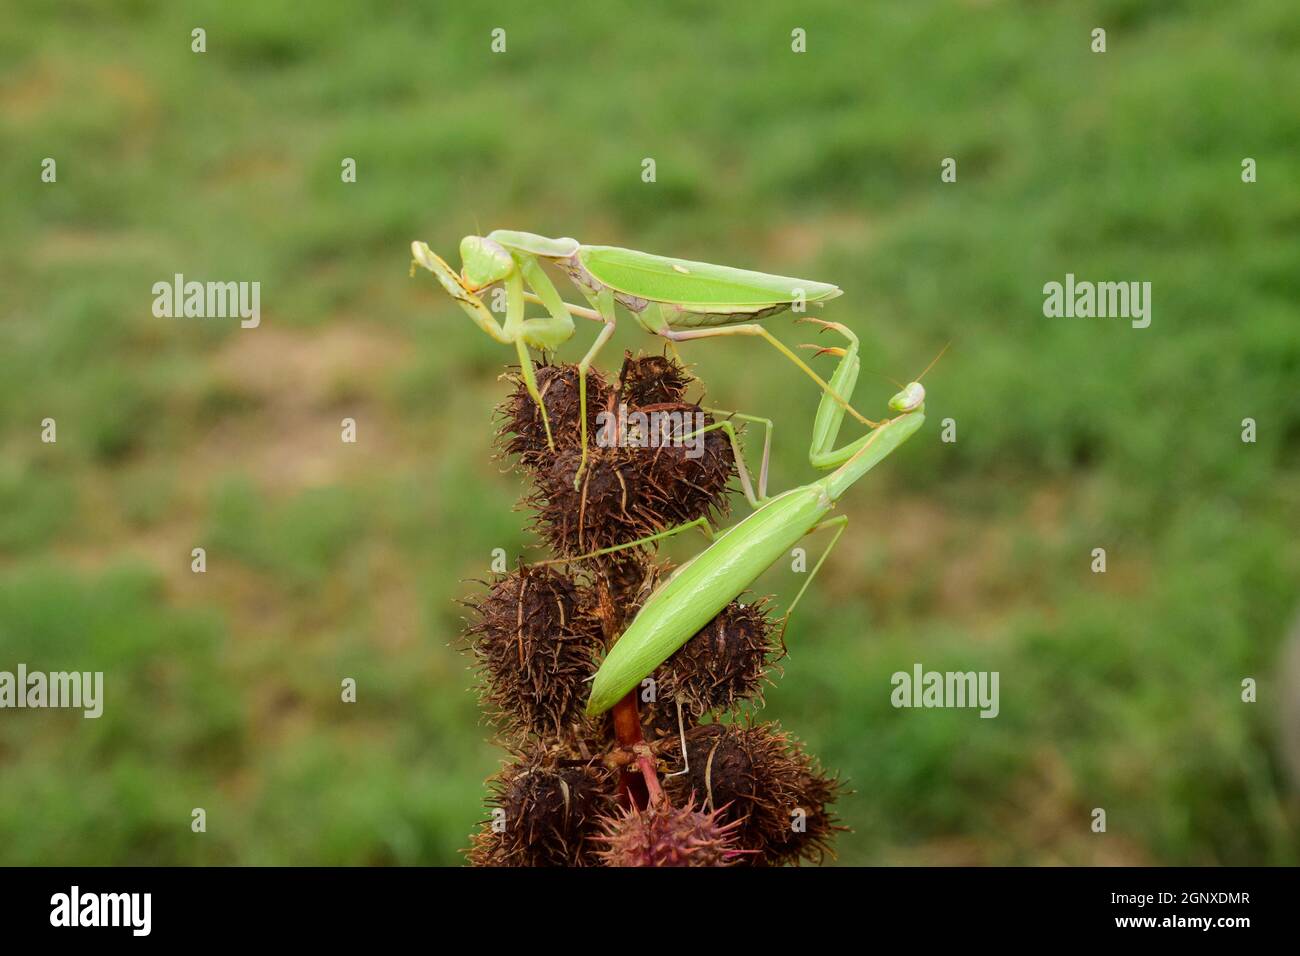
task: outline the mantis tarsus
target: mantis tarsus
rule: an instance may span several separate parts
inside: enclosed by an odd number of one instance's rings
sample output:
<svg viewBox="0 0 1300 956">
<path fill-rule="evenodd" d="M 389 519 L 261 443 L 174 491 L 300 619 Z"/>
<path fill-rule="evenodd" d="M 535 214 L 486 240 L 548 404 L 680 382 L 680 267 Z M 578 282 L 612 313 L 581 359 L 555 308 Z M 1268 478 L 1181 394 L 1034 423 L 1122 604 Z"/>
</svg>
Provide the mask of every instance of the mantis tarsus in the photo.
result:
<svg viewBox="0 0 1300 956">
<path fill-rule="evenodd" d="M 442 286 L 483 331 L 499 342 L 516 346 L 525 387 L 539 408 L 549 447 L 555 450 L 549 422 L 527 348 L 554 350 L 574 335 L 573 315 L 601 322 L 604 326 L 578 366 L 582 453 L 575 480 L 577 486 L 587 463 L 586 373 L 616 328 L 615 302 L 625 307 L 647 331 L 673 342 L 716 336 L 739 335 L 762 337 L 820 386 L 828 399 L 866 425 L 877 425 L 854 410 L 845 397 L 819 376 L 789 348 L 756 322 L 767 316 L 810 303 L 820 305 L 842 293 L 831 284 L 661 256 L 616 247 L 585 245 L 572 238 L 553 239 L 525 232 L 497 230 L 485 236 L 465 236 L 460 245 L 462 268 L 458 274 L 424 242 L 411 242 L 413 261 L 434 273 Z M 540 264 L 549 261 L 568 274 L 592 308 L 566 304 Z M 501 323 L 484 304 L 478 293 L 500 282 L 506 290 L 506 313 Z M 525 318 L 526 302 L 542 304 L 547 316 Z"/>
<path fill-rule="evenodd" d="M 889 408 L 897 414 L 865 435 L 838 449 L 833 447 L 843 420 L 844 407 L 829 396 L 823 397 L 816 414 L 809 460 L 815 468 L 834 471 L 818 480 L 768 498 L 764 481 L 761 477 L 752 514 L 714 538 L 706 519 L 702 518 L 649 537 L 582 556 L 581 560 L 655 541 L 696 526 L 714 539 L 706 549 L 684 564 L 653 592 L 597 670 L 586 710 L 592 716 L 608 710 L 739 595 L 804 536 L 819 529 L 835 527 L 834 535 L 785 613 L 789 617 L 845 528 L 847 516 L 827 518 L 841 496 L 860 478 L 914 434 L 924 422 L 925 390 L 918 378 L 889 399 Z M 848 349 L 829 349 L 841 359 L 830 381 L 836 396 L 847 398 L 852 392 L 859 372 L 858 341 L 848 329 L 832 323 L 819 323 L 846 336 L 850 343 Z M 766 450 L 761 475 L 766 474 Z"/>
</svg>

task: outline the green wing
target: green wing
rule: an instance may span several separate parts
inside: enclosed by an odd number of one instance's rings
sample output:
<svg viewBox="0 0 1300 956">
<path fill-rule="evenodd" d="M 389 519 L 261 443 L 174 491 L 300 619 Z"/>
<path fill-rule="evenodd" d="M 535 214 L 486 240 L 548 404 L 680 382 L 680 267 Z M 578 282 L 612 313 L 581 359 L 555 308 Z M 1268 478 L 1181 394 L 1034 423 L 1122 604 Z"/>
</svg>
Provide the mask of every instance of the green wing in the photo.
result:
<svg viewBox="0 0 1300 956">
<path fill-rule="evenodd" d="M 831 284 L 655 255 L 616 247 L 583 245 L 578 251 L 579 259 L 594 278 L 618 292 L 657 302 L 704 306 L 760 306 L 794 302 L 802 290 L 803 300 L 809 302 L 823 301 L 841 294 L 841 289 Z"/>
</svg>

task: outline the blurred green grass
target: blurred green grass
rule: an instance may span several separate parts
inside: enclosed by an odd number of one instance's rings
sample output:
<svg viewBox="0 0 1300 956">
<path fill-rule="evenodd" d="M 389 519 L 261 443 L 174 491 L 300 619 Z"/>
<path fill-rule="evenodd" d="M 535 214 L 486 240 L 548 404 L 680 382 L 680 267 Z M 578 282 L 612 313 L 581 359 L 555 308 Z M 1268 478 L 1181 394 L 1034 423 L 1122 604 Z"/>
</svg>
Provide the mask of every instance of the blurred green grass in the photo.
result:
<svg viewBox="0 0 1300 956">
<path fill-rule="evenodd" d="M 1300 228 L 1300 15 L 1290 2 L 830 4 L 584 4 L 566 13 L 539 4 L 196 4 L 72 2 L 14 8 L 0 26 L 0 585 L 0 667 L 105 669 L 105 717 L 7 711 L 0 721 L 0 863 L 452 863 L 482 811 L 482 778 L 498 764 L 455 651 L 463 581 L 484 574 L 493 548 L 527 549 L 518 477 L 490 458 L 490 418 L 509 353 L 480 335 L 426 280 L 408 281 L 406 244 L 418 236 L 449 256 L 462 234 L 504 226 L 832 280 L 847 291 L 827 312 L 862 334 L 866 369 L 858 407 L 872 411 L 951 339 L 953 348 L 929 377 L 931 428 L 848 497 L 851 528 L 789 632 L 790 659 L 766 709 L 849 781 L 843 863 L 1296 863 L 1299 810 L 1280 763 L 1278 651 L 1296 598 L 1300 517 Z M 715 402 L 776 418 L 774 485 L 807 480 L 805 437 L 818 396 L 758 344 L 726 341 L 686 349 Z M 928 668 L 1001 671 L 1002 715 L 893 710 L 888 675 L 919 661 Z M 150 285 L 174 275 L 261 281 L 263 326 L 152 318 Z M 1153 282 L 1154 323 L 1043 319 L 1041 286 L 1065 275 Z M 606 355 L 654 345 L 626 322 Z M 788 597 L 797 581 L 778 569 L 760 587 Z M 338 704 L 341 677 L 358 679 L 358 705 Z M 1239 703 L 1241 677 L 1260 680 L 1260 703 Z M 1108 575 L 1088 573 L 1089 551 L 1108 548 Z M 942 157 L 958 157 L 958 184 L 939 184 Z M 208 808 L 208 834 L 189 833 L 191 807 Z M 1089 53 L 1089 30 L 1108 28 L 1109 53 Z M 358 445 L 338 441 L 341 418 L 358 419 Z M 1088 832 L 1094 806 L 1108 808 L 1108 834 Z M 808 30 L 808 54 L 788 52 L 792 27 Z M 58 159 L 58 184 L 38 181 L 43 157 Z M 1259 161 L 1259 183 L 1240 183 L 1242 157 Z M 507 29 L 508 53 L 488 52 L 490 30 Z M 58 420 L 58 444 L 38 442 L 43 418 Z M 1258 444 L 1238 440 L 1245 416 L 1259 420 Z M 957 419 L 957 443 L 938 441 L 938 421 Z M 338 181 L 342 157 L 357 159 L 357 183 Z M 207 29 L 207 54 L 190 53 L 192 27 Z M 188 570 L 196 546 L 208 549 L 208 574 Z M 642 158 L 656 159 L 658 183 L 641 183 Z"/>
</svg>

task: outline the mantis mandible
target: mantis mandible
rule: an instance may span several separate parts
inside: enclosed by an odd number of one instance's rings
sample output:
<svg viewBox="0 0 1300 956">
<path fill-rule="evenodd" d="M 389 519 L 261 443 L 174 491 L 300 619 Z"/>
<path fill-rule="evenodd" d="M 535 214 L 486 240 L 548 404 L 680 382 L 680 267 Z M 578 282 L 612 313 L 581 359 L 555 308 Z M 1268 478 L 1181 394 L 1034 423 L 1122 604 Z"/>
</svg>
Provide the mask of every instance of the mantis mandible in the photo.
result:
<svg viewBox="0 0 1300 956">
<path fill-rule="evenodd" d="M 835 533 L 785 613 L 787 620 L 845 529 L 847 516 L 827 518 L 844 492 L 916 432 L 924 422 L 925 390 L 918 379 L 891 397 L 889 407 L 896 415 L 839 449 L 834 448 L 845 410 L 829 396 L 822 397 L 815 419 L 809 461 L 818 470 L 834 470 L 818 480 L 769 498 L 765 491 L 767 449 L 752 514 L 715 537 L 704 517 L 638 541 L 584 555 L 584 559 L 657 540 L 697 526 L 714 540 L 706 549 L 678 568 L 649 598 L 612 648 L 595 675 L 586 713 L 595 716 L 609 709 L 753 583 L 756 578 L 810 532 L 834 526 Z M 837 396 L 850 396 L 859 373 L 858 340 L 842 325 L 806 319 L 842 333 L 850 342 L 849 348 L 824 349 L 841 357 L 830 383 Z"/>
<path fill-rule="evenodd" d="M 526 232 L 496 230 L 485 236 L 466 236 L 460 244 L 462 269 L 458 274 L 424 242 L 411 242 L 413 262 L 431 271 L 443 287 L 481 329 L 498 342 L 516 347 L 526 390 L 539 408 L 550 450 L 555 447 L 528 348 L 554 350 L 574 335 L 574 315 L 605 325 L 577 367 L 582 451 L 574 487 L 579 484 L 588 459 L 586 373 L 616 328 L 615 302 L 627 309 L 646 330 L 673 343 L 697 338 L 736 335 L 761 337 L 818 384 L 828 398 L 868 427 L 878 425 L 855 411 L 845 398 L 757 321 L 763 318 L 808 303 L 820 305 L 842 293 L 831 284 L 661 256 L 616 247 L 585 245 L 572 238 L 553 239 Z M 566 303 L 540 265 L 542 260 L 551 262 L 568 275 L 591 305 L 589 309 Z M 506 292 L 505 318 L 500 323 L 479 297 L 481 291 L 502 282 Z M 525 318 L 525 302 L 541 303 L 548 315 Z"/>
</svg>

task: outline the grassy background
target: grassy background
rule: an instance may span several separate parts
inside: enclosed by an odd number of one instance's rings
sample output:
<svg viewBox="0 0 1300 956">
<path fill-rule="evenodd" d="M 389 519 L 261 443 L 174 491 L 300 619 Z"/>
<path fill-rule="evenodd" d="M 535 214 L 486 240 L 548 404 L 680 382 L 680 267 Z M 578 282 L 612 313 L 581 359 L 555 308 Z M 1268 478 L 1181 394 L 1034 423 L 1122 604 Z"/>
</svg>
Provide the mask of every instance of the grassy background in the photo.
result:
<svg viewBox="0 0 1300 956">
<path fill-rule="evenodd" d="M 407 280 L 407 243 L 419 236 L 450 257 L 461 235 L 503 226 L 836 281 L 847 293 L 826 311 L 860 331 L 867 369 L 903 380 L 954 343 L 929 380 L 931 425 L 844 501 L 853 525 L 789 633 L 791 656 L 767 709 L 851 782 L 840 859 L 848 863 L 1297 863 L 1299 810 L 1279 753 L 1300 730 L 1279 725 L 1280 655 L 1300 572 L 1300 269 L 1300 15 L 1292 2 L 833 4 L 579 4 L 255 3 L 70 2 L 14 6 L 0 31 L 0 668 L 105 670 L 108 702 L 100 721 L 54 711 L 0 713 L 0 863 L 454 863 L 481 811 L 482 780 L 497 764 L 453 641 L 466 579 L 483 575 L 492 549 L 527 550 L 518 476 L 489 459 L 489 421 L 509 352 L 478 333 L 428 279 Z M 808 480 L 806 436 L 818 395 L 761 343 L 733 341 L 685 347 L 715 401 L 776 418 L 775 487 Z M 919 661 L 929 669 L 1000 670 L 1002 715 L 892 709 L 888 676 Z M 150 285 L 174 275 L 262 282 L 262 327 L 152 317 Z M 1153 282 L 1154 322 L 1043 318 L 1041 286 L 1065 276 Z M 864 375 L 858 407 L 881 410 L 893 386 Z M 626 321 L 607 355 L 654 344 Z M 798 580 L 779 568 L 760 587 L 788 597 Z M 337 702 L 343 675 L 359 681 L 358 705 Z M 1109 53 L 1089 52 L 1092 27 L 1109 29 Z M 942 157 L 959 159 L 958 183 L 939 183 Z M 1091 548 L 1108 549 L 1108 573 L 1089 573 Z M 358 444 L 339 442 L 342 417 L 358 420 Z M 491 28 L 507 29 L 508 53 L 489 53 Z M 193 806 L 208 809 L 208 833 L 189 832 Z M 1089 832 L 1091 808 L 1107 808 L 1108 833 Z M 1259 680 L 1259 703 L 1239 701 L 1244 676 Z M 1258 160 L 1259 183 L 1240 182 L 1242 157 Z M 208 573 L 189 572 L 194 546 L 208 549 Z M 957 443 L 939 442 L 939 419 L 957 420 Z M 808 53 L 789 52 L 794 26 L 808 30 Z M 58 444 L 39 442 L 44 417 L 58 420 Z M 57 185 L 38 180 L 45 156 L 58 160 Z M 208 53 L 190 52 L 192 27 L 206 27 Z M 356 158 L 358 182 L 340 183 L 341 158 Z M 770 326 L 790 343 L 807 335 L 777 318 Z M 1245 416 L 1259 421 L 1256 445 L 1239 440 Z M 642 158 L 657 160 L 658 183 L 640 181 Z"/>
</svg>

